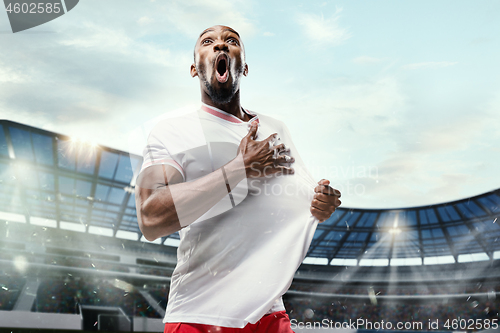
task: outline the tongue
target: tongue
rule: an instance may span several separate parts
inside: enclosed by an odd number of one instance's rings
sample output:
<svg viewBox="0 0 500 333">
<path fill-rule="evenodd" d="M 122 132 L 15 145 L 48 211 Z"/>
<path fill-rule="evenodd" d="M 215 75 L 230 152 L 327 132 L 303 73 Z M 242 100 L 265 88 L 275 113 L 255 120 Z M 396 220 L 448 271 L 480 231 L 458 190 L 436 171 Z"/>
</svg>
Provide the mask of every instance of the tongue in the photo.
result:
<svg viewBox="0 0 500 333">
<path fill-rule="evenodd" d="M 221 83 L 225 83 L 227 81 L 228 77 L 228 73 L 226 65 L 226 61 L 223 57 L 218 63 L 217 65 L 216 72 L 216 76 L 217 80 Z"/>
<path fill-rule="evenodd" d="M 225 71 L 223 75 L 220 75 L 218 71 L 216 71 L 216 79 L 221 83 L 225 83 L 227 81 L 228 77 L 228 71 Z"/>
</svg>

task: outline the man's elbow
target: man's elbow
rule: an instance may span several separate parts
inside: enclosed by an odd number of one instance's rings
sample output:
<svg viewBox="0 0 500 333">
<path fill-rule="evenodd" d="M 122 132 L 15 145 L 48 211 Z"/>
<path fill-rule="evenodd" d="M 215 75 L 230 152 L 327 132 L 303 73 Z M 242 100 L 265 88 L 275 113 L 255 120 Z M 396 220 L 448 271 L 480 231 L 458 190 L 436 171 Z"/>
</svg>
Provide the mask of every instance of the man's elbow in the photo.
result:
<svg viewBox="0 0 500 333">
<path fill-rule="evenodd" d="M 152 234 L 146 233 L 143 232 L 143 235 L 146 240 L 150 242 L 152 242 L 159 238 Z"/>
<path fill-rule="evenodd" d="M 156 231 L 156 228 L 155 228 L 148 224 L 148 222 L 143 219 L 142 222 L 139 223 L 139 227 L 145 239 L 151 242 L 161 237 Z"/>
<path fill-rule="evenodd" d="M 139 227 L 144 237 L 149 241 L 153 241 L 160 237 L 156 234 L 155 230 L 158 227 L 154 220 L 142 209 L 141 208 L 140 214 L 138 211 L 138 217 L 137 215 Z"/>
<path fill-rule="evenodd" d="M 167 217 L 163 216 L 162 218 L 157 216 L 148 214 L 147 210 L 143 208 L 138 213 L 138 221 L 139 227 L 141 231 L 145 238 L 149 241 L 153 241 L 161 237 L 167 236 L 181 229 L 179 224 L 179 228 L 175 228 L 178 223 L 172 222 L 172 218 Z"/>
</svg>

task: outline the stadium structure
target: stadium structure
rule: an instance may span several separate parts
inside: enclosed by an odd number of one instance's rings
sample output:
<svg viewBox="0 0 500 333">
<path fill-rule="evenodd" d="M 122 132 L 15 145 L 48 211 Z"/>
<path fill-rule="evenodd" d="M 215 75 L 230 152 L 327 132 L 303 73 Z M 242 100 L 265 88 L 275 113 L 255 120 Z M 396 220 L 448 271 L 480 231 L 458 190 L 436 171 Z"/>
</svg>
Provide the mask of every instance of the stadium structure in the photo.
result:
<svg viewBox="0 0 500 333">
<path fill-rule="evenodd" d="M 168 300 L 170 277 L 175 266 L 179 235 L 175 234 L 150 242 L 145 240 L 137 225 L 134 192 L 134 176 L 141 164 L 142 157 L 2 119 L 0 129 L 0 327 L 79 330 L 162 331 L 161 319 Z M 342 328 L 351 330 L 480 331 L 498 326 L 500 296 L 500 189 L 458 201 L 401 209 L 359 209 L 339 208 L 326 222 L 319 224 L 306 258 L 296 274 L 290 289 L 283 297 L 295 332 L 321 327 L 325 329 Z"/>
</svg>

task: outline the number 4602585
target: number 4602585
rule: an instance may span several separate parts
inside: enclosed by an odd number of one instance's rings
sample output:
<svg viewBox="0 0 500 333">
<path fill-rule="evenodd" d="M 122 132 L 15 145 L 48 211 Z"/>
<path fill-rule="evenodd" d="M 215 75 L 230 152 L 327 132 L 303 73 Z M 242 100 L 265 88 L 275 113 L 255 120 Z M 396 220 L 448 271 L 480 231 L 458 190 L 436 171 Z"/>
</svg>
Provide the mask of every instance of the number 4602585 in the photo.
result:
<svg viewBox="0 0 500 333">
<path fill-rule="evenodd" d="M 57 14 L 61 12 L 60 3 L 54 3 L 49 2 L 45 3 L 13 3 L 15 4 L 9 3 L 5 10 L 9 13 L 26 13 L 24 14 L 49 13 L 47 14 L 53 13 Z"/>
</svg>

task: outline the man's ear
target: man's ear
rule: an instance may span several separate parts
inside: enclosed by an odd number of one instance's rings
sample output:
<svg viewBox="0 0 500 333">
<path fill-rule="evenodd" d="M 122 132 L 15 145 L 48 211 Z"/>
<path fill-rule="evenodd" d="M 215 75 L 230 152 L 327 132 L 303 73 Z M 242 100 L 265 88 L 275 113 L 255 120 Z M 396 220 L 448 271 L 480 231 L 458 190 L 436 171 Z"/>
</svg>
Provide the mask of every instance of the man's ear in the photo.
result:
<svg viewBox="0 0 500 333">
<path fill-rule="evenodd" d="M 249 65 L 245 64 L 245 69 L 244 67 L 243 75 L 246 76 L 248 75 L 248 66 Z"/>
<path fill-rule="evenodd" d="M 191 66 L 190 73 L 192 77 L 198 76 L 198 75 L 195 64 L 192 64 Z"/>
</svg>

